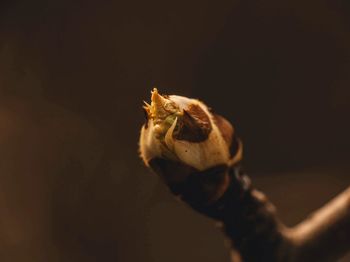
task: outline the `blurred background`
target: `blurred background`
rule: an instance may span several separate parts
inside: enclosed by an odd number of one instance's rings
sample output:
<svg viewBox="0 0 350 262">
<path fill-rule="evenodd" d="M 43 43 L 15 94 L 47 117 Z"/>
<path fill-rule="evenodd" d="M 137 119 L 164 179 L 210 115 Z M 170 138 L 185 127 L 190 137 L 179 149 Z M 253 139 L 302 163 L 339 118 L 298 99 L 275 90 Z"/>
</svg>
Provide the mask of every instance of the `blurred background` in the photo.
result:
<svg viewBox="0 0 350 262">
<path fill-rule="evenodd" d="M 279 215 L 286 224 L 293 225 L 350 185 L 350 121 L 350 3 L 345 0 L 279 1 L 275 0 L 257 1 L 250 0 L 134 1 L 2 0 L 0 4 L 0 260 L 5 262 L 84 261 L 160 262 L 229 261 L 229 253 L 222 234 L 210 220 L 196 213 L 174 199 L 156 176 L 144 167 L 138 155 L 138 135 L 143 122 L 142 101 L 149 100 L 150 90 L 155 84 L 162 93 L 198 97 L 235 124 L 245 146 L 244 163 L 257 188 L 265 192 L 278 208 Z"/>
</svg>

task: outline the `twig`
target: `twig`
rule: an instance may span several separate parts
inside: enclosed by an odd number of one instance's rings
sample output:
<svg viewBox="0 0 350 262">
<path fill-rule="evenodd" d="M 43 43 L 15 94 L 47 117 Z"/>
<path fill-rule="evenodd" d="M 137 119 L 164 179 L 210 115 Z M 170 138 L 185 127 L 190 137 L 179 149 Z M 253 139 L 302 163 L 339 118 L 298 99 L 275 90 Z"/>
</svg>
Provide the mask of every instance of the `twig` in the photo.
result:
<svg viewBox="0 0 350 262">
<path fill-rule="evenodd" d="M 323 207 L 311 215 L 304 221 L 291 230 L 290 235 L 296 248 L 295 249 L 295 256 L 298 261 L 334 261 L 343 256 L 346 252 L 350 250 L 350 187 L 349 187 Z"/>
<path fill-rule="evenodd" d="M 335 261 L 346 253 L 350 248 L 350 188 L 348 189 L 303 222 L 294 228 L 288 228 L 283 225 L 278 218 L 275 212 L 275 208 L 263 194 L 252 187 L 250 181 L 246 175 L 239 170 L 241 169 L 237 167 L 230 170 L 230 186 L 222 197 L 216 202 L 209 206 L 198 206 L 190 204 L 193 208 L 201 213 L 218 220 L 222 222 L 224 231 L 228 237 L 232 242 L 232 247 L 238 250 L 243 261 Z"/>
</svg>

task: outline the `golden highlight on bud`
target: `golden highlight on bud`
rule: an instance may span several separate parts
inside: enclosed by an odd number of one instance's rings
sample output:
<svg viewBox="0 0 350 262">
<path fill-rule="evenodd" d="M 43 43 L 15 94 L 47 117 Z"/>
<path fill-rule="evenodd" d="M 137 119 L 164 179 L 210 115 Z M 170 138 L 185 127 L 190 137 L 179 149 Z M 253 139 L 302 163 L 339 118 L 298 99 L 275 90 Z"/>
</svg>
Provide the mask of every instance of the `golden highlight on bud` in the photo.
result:
<svg viewBox="0 0 350 262">
<path fill-rule="evenodd" d="M 154 131 L 154 135 L 160 140 L 164 140 L 166 133 L 176 121 L 177 117 L 182 115 L 183 112 L 176 103 L 165 97 L 159 95 L 158 91 L 155 87 L 151 93 L 151 104 L 145 103 L 144 109 L 145 109 L 148 116 L 147 118 L 153 122 Z"/>
<path fill-rule="evenodd" d="M 141 129 L 140 142 L 139 142 L 141 157 L 146 165 L 150 167 L 164 179 L 169 184 L 174 184 L 184 182 L 190 175 L 204 173 L 208 170 L 215 170 L 216 167 L 230 167 L 240 161 L 242 156 L 242 146 L 239 140 L 235 135 L 233 126 L 224 118 L 211 112 L 207 106 L 202 102 L 198 100 L 176 95 L 160 95 L 155 87 L 151 93 L 151 103 L 144 102 L 144 108 L 146 115 L 146 122 Z M 223 180 L 227 182 L 227 177 L 223 177 Z"/>
</svg>

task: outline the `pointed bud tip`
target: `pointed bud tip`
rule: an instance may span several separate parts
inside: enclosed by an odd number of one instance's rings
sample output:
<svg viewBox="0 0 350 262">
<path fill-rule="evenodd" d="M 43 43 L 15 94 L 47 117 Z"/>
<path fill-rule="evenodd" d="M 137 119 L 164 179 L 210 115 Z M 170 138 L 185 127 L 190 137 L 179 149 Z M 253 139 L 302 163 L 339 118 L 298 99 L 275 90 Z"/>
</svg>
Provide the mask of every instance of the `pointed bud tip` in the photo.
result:
<svg viewBox="0 0 350 262">
<path fill-rule="evenodd" d="M 151 92 L 151 102 L 154 103 L 162 103 L 164 98 L 162 98 L 164 97 L 160 95 L 157 89 L 158 88 L 154 88 Z"/>
</svg>

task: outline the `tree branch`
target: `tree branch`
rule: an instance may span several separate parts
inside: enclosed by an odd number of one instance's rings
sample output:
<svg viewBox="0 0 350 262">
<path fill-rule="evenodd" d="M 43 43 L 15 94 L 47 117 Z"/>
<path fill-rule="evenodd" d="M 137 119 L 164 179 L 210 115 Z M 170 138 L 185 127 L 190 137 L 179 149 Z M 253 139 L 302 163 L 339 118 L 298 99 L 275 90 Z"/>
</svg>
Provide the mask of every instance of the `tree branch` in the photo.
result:
<svg viewBox="0 0 350 262">
<path fill-rule="evenodd" d="M 296 256 L 299 260 L 297 261 L 334 261 L 343 256 L 346 252 L 350 250 L 350 187 L 326 204 L 326 205 L 311 215 L 304 221 L 291 230 L 291 234 L 290 234 L 296 247 Z"/>
<path fill-rule="evenodd" d="M 230 180 L 230 184 L 227 190 L 219 200 L 210 205 L 201 205 L 190 203 L 191 207 L 199 212 L 222 222 L 223 229 L 227 236 L 232 241 L 232 247 L 238 250 L 243 261 L 334 261 L 344 255 L 350 248 L 350 188 L 348 189 L 303 222 L 294 228 L 288 228 L 283 225 L 276 215 L 274 207 L 264 194 L 253 188 L 248 177 L 241 171 L 239 167 L 230 168 L 229 174 Z M 185 194 L 182 199 L 188 202 Z M 186 191 L 190 191 L 189 187 Z"/>
</svg>

